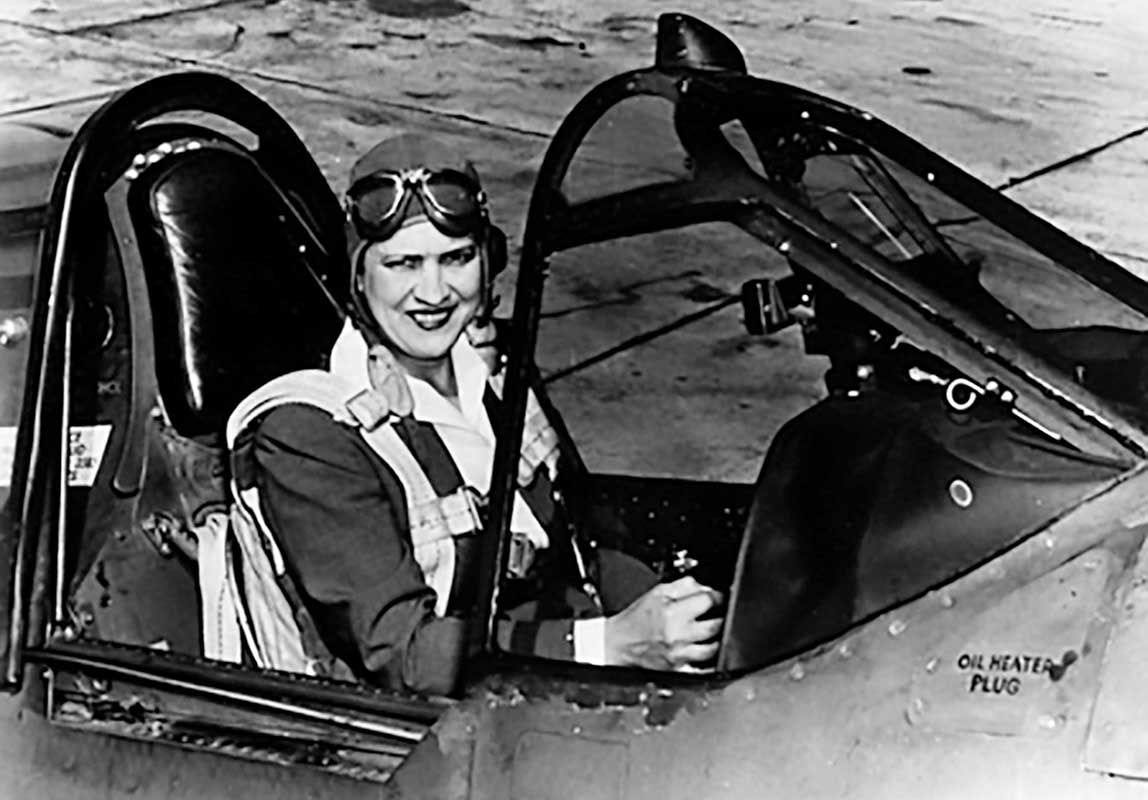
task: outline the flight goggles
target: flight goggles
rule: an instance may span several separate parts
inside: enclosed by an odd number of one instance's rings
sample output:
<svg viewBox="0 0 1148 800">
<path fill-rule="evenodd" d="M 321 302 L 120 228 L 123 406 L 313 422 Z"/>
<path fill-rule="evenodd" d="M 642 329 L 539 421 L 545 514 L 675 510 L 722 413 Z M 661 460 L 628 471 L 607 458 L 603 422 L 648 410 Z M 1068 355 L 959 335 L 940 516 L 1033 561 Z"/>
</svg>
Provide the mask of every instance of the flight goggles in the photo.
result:
<svg viewBox="0 0 1148 800">
<path fill-rule="evenodd" d="M 443 233 L 450 236 L 463 236 L 477 233 L 486 221 L 485 196 L 476 178 L 458 169 L 433 170 L 419 168 L 400 172 L 384 171 L 372 173 L 356 181 L 346 192 L 347 214 L 359 237 L 364 240 L 381 240 L 389 238 L 402 224 L 412 197 L 417 196 L 427 217 Z"/>
</svg>

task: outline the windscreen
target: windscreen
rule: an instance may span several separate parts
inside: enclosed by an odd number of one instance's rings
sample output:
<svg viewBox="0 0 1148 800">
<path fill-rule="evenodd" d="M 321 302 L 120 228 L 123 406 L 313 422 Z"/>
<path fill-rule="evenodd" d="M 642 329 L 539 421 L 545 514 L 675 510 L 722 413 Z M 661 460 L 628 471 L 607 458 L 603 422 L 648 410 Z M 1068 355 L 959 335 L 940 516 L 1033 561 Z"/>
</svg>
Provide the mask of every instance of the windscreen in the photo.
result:
<svg viewBox="0 0 1148 800">
<path fill-rule="evenodd" d="M 0 275 L 0 508 L 6 503 L 11 487 L 11 480 L 27 361 L 29 332 L 31 325 L 31 274 Z M 0 239 L 0 264 L 28 263 L 34 250 L 35 235 Z"/>
<path fill-rule="evenodd" d="M 1142 402 L 1148 388 L 1148 317 L 1092 283 L 1074 270 L 939 190 L 927 177 L 923 179 L 898 164 L 855 143 L 842 141 L 836 152 L 808 157 L 799 187 L 806 203 L 826 218 L 899 267 L 904 277 L 939 291 L 949 300 L 995 328 L 1001 329 L 1044 358 L 1046 362 L 1125 410 L 1132 417 L 1148 425 L 1148 403 Z"/>
<path fill-rule="evenodd" d="M 33 288 L 41 231 L 45 217 L 45 208 L 55 167 L 66 140 L 56 133 L 29 125 L 5 123 L 0 125 L 0 509 L 5 504 L 10 493 L 11 474 L 31 335 Z"/>
<path fill-rule="evenodd" d="M 574 435 L 583 458 L 593 472 L 752 483 L 769 440 L 784 421 L 823 395 L 824 358 L 807 357 L 795 327 L 764 343 L 744 330 L 739 292 L 743 282 L 769 275 L 780 278 L 789 272 L 785 258 L 730 222 L 713 222 L 595 243 L 554 254 L 544 297 L 536 359 L 548 389 Z M 613 106 L 593 127 L 576 152 L 561 188 L 567 201 L 574 203 L 691 177 L 690 159 L 674 132 L 673 105 L 661 97 L 636 96 Z"/>
<path fill-rule="evenodd" d="M 591 537 L 644 557 L 668 579 L 689 570 L 728 597 L 720 669 L 757 667 L 835 637 L 859 621 L 944 583 L 1027 537 L 1128 466 L 1081 451 L 1005 403 L 985 401 L 958 407 L 947 393 L 948 384 L 968 378 L 927 335 L 906 339 L 876 301 L 826 277 L 858 268 L 833 255 L 814 272 L 791 254 L 784 233 L 760 235 L 731 209 L 729 218 L 650 231 L 635 223 L 636 233 L 554 253 L 542 306 L 536 359 L 550 396 L 594 481 Z M 1071 270 L 889 160 L 841 137 L 831 148 L 806 136 L 801 153 L 761 151 L 770 142 L 792 143 L 731 119 L 714 124 L 756 177 L 788 202 L 796 200 L 903 274 L 906 295 L 919 284 L 992 329 L 1012 334 L 1026 347 L 1099 393 L 1125 399 L 1122 370 L 1111 368 L 1114 341 L 1135 353 L 1146 319 Z M 736 180 L 739 193 L 758 183 L 730 173 L 705 173 L 706 153 L 688 154 L 677 138 L 673 103 L 659 98 L 631 98 L 610 109 L 576 153 L 562 193 L 571 206 L 670 181 Z M 652 208 L 634 210 L 647 219 L 664 219 Z"/>
<path fill-rule="evenodd" d="M 664 181 L 681 180 L 689 177 L 689 158 L 674 132 L 673 105 L 660 96 L 637 95 L 608 109 L 580 144 L 564 177 L 562 188 L 563 195 L 568 203 L 577 203 Z"/>
<path fill-rule="evenodd" d="M 1148 318 L 938 189 L 935 185 L 888 159 L 867 150 L 851 154 L 821 155 L 808 159 L 803 180 L 810 205 L 890 260 L 906 263 L 930 254 L 945 254 L 927 267 L 938 274 L 937 282 L 978 281 L 1011 315 L 1033 329 L 1076 328 L 1104 325 L 1143 329 L 1148 327 Z M 925 283 L 933 276 L 927 274 L 918 276 Z"/>
</svg>

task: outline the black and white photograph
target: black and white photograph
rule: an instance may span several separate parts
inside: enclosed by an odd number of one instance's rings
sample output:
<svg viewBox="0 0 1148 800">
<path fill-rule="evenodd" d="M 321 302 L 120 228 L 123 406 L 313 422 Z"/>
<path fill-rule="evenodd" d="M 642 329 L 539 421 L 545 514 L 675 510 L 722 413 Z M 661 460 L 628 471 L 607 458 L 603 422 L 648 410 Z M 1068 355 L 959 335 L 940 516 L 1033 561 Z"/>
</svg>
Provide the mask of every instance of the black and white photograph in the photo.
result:
<svg viewBox="0 0 1148 800">
<path fill-rule="evenodd" d="M 0 0 L 0 800 L 1131 800 L 1148 797 L 1148 224 L 1148 7 L 1139 0 L 356 0 Z"/>
</svg>

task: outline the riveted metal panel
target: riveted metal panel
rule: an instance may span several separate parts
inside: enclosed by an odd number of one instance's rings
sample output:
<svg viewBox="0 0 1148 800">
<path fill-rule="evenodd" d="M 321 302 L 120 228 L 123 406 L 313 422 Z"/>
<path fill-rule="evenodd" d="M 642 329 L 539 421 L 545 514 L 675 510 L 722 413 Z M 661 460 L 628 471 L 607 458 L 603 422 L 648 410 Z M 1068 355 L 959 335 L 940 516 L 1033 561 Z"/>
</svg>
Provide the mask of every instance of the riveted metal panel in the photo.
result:
<svg viewBox="0 0 1148 800">
<path fill-rule="evenodd" d="M 1099 772 L 1138 778 L 1148 778 L 1148 716 L 1144 713 L 1148 704 L 1148 678 L 1145 671 L 1148 664 L 1148 540 L 1145 540 L 1126 585 L 1123 600 L 1117 608 L 1115 621 L 1105 652 L 1097 698 L 1085 746 L 1084 767 Z"/>
<path fill-rule="evenodd" d="M 518 740 L 515 749 L 511 788 L 511 800 L 559 800 L 570 796 L 571 787 L 577 787 L 577 794 L 582 797 L 609 800 L 621 797 L 627 774 L 628 756 L 625 743 L 607 741 L 528 730 Z"/>
<path fill-rule="evenodd" d="M 1087 640 L 1089 626 L 1103 597 L 1107 581 L 1117 567 L 1117 558 L 1107 550 L 1100 549 L 1088 552 L 1008 596 L 947 636 L 927 661 L 925 670 L 916 676 L 911 687 L 907 717 L 912 724 L 936 731 L 985 733 L 1001 735 L 1051 735 L 1062 729 L 1072 710 L 1086 695 L 1088 688 L 1072 666 L 1092 653 Z"/>
</svg>

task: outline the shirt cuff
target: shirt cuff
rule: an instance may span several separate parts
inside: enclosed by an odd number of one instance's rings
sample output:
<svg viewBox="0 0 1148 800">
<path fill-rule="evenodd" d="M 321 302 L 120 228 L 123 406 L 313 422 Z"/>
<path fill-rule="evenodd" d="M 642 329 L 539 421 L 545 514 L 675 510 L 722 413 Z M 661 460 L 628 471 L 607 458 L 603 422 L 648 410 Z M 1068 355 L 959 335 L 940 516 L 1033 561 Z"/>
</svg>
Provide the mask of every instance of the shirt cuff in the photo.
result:
<svg viewBox="0 0 1148 800">
<path fill-rule="evenodd" d="M 605 617 L 575 620 L 573 624 L 574 661 L 600 666 L 605 666 Z"/>
</svg>

